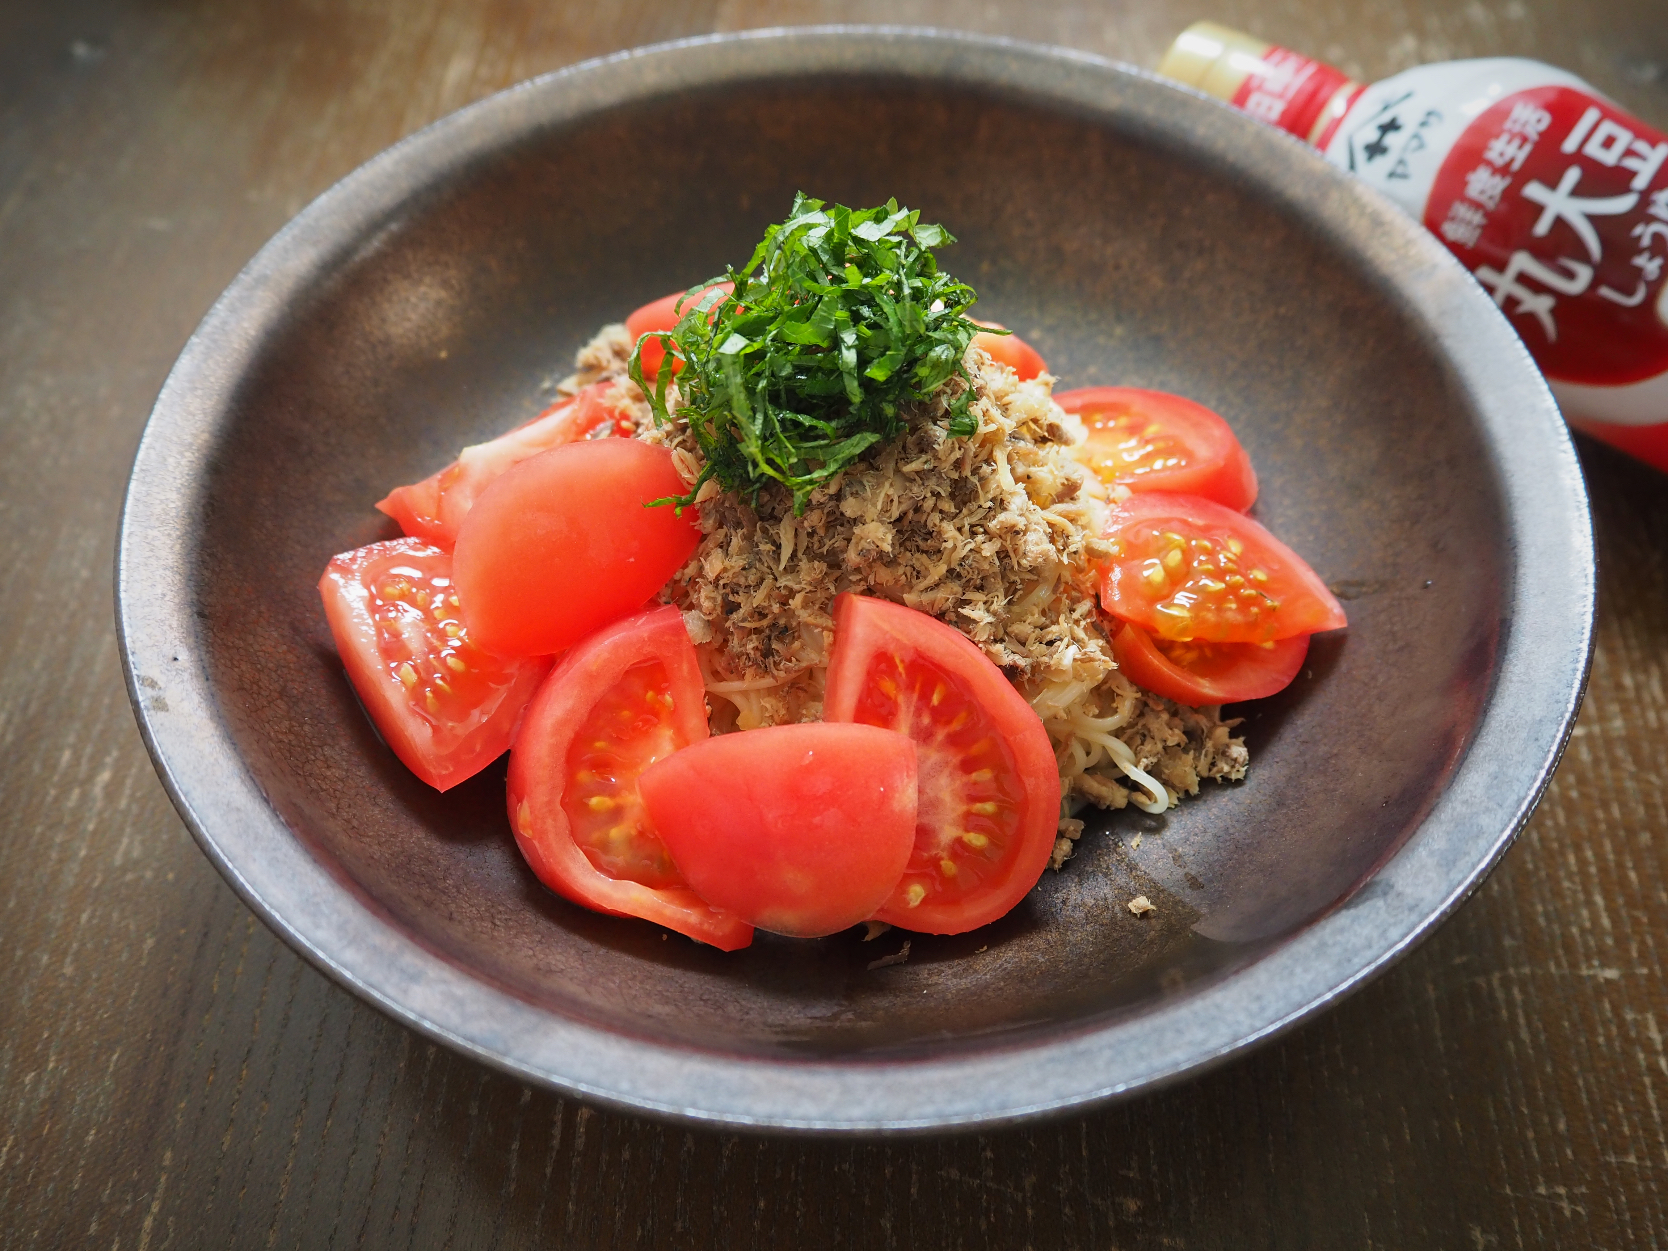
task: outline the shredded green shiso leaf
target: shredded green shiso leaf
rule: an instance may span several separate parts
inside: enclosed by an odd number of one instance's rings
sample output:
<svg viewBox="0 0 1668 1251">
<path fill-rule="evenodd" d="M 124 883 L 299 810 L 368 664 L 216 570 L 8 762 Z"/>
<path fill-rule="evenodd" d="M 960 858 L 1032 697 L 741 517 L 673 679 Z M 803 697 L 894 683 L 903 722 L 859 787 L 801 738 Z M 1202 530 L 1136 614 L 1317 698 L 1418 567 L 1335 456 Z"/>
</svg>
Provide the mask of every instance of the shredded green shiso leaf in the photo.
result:
<svg viewBox="0 0 1668 1251">
<path fill-rule="evenodd" d="M 799 194 L 786 221 L 770 227 L 745 267 L 691 287 L 674 330 L 640 339 L 629 365 L 630 376 L 648 395 L 657 425 L 670 419 L 665 402 L 675 354 L 686 362 L 677 379 L 681 408 L 706 462 L 688 495 L 657 502 L 688 506 L 708 478 L 756 503 L 759 491 L 772 481 L 793 491 L 795 512 L 803 512 L 810 493 L 874 445 L 903 433 L 907 407 L 924 400 L 953 376 L 967 377 L 962 357 L 981 328 L 964 314 L 977 298 L 973 289 L 940 270 L 933 249 L 955 242 L 950 233 L 891 200 L 882 207 L 856 210 Z M 948 434 L 965 437 L 976 430 L 965 388 L 949 406 Z M 669 346 L 651 388 L 642 376 L 641 345 L 653 337 Z M 708 289 L 727 279 L 733 293 Z"/>
</svg>

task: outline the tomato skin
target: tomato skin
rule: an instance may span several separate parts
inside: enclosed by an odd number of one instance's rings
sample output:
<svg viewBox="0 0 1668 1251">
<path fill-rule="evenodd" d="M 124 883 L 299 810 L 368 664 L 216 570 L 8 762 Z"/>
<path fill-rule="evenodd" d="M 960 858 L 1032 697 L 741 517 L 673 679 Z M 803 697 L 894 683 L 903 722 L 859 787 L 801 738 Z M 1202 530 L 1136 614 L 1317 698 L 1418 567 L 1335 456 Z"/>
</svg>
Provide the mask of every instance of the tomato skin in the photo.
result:
<svg viewBox="0 0 1668 1251">
<path fill-rule="evenodd" d="M 635 344 L 645 334 L 671 332 L 678 323 L 709 291 L 718 290 L 727 295 L 733 291 L 733 284 L 725 281 L 691 295 L 686 291 L 677 292 L 638 308 L 625 320 L 626 329 Z M 652 388 L 665 355 L 665 344 L 657 338 L 642 343 L 641 362 L 644 381 Z M 682 361 L 674 356 L 672 371 L 675 376 L 682 368 Z"/>
<path fill-rule="evenodd" d="M 1035 348 L 1015 334 L 1002 335 L 985 333 L 977 333 L 972 342 L 999 362 L 1007 365 L 1014 370 L 1020 381 L 1027 381 L 1049 371 L 1045 361 Z M 978 324 L 997 330 L 1007 329 L 999 323 L 970 318 Z"/>
<path fill-rule="evenodd" d="M 1155 638 L 1137 626 L 1119 622 L 1112 636 L 1114 658 L 1128 678 L 1146 690 L 1190 707 L 1217 705 L 1268 697 L 1287 687 L 1301 669 L 1308 650 L 1310 635 L 1299 635 L 1267 644 L 1176 644 Z"/>
<path fill-rule="evenodd" d="M 895 887 L 906 867 L 914 841 L 917 802 L 916 749 L 909 737 L 868 725 L 823 722 L 774 726 L 708 738 L 655 763 L 640 777 L 639 788 L 649 814 L 683 876 L 703 899 L 768 931 L 798 937 L 820 937 L 846 929 L 873 915 Z"/>
<path fill-rule="evenodd" d="M 1077 449 L 1077 458 L 1109 485 L 1120 484 L 1136 491 L 1161 491 L 1199 495 L 1238 511 L 1249 509 L 1256 499 L 1259 485 L 1249 457 L 1228 424 L 1215 412 L 1186 398 L 1164 392 L 1128 387 L 1089 387 L 1059 393 L 1053 398 L 1067 412 L 1080 416 L 1089 432 L 1089 441 Z"/>
<path fill-rule="evenodd" d="M 614 380 L 585 386 L 573 396 L 557 401 L 531 420 L 493 440 L 464 448 L 456 461 L 418 483 L 396 488 L 375 506 L 399 523 L 404 533 L 452 550 L 464 517 L 485 487 L 511 466 L 555 446 L 598 435 L 600 431 L 627 436 L 632 433 L 632 416 L 626 391 Z"/>
<path fill-rule="evenodd" d="M 1341 605 L 1305 561 L 1252 519 L 1200 496 L 1139 491 L 1111 508 L 1104 530 L 1114 549 L 1102 575 L 1101 603 L 1107 613 L 1176 642 L 1195 639 L 1217 643 L 1263 643 L 1347 626 Z"/>
<path fill-rule="evenodd" d="M 458 614 L 445 602 L 452 572 L 452 556 L 437 547 L 410 537 L 376 543 L 333 557 L 318 583 L 327 619 L 347 674 L 386 743 L 413 773 L 443 792 L 477 773 L 510 748 L 523 711 L 551 665 L 547 658 L 499 660 L 472 649 L 464 629 L 452 637 L 446 625 L 459 626 Z"/>
<path fill-rule="evenodd" d="M 602 797 L 636 824 L 631 837 L 645 853 L 660 845 L 659 836 L 641 810 L 636 781 L 644 762 L 703 741 L 708 737 L 703 686 L 695 653 L 677 609 L 668 606 L 631 616 L 585 639 L 560 660 L 530 703 L 511 757 L 508 778 L 508 811 L 519 848 L 541 882 L 569 900 L 608 915 L 642 918 L 728 951 L 749 945 L 753 927 L 705 902 L 674 872 L 642 873 L 651 883 L 603 871 L 576 841 L 574 815 L 588 810 L 575 766 L 594 745 L 581 735 L 594 724 L 593 712 L 637 670 L 657 665 L 665 678 L 665 695 L 655 702 L 646 732 L 620 741 L 615 756 L 616 790 Z"/>
<path fill-rule="evenodd" d="M 845 593 L 834 602 L 835 638 L 825 689 L 824 720 L 870 723 L 907 733 L 916 741 L 919 795 L 915 839 L 906 871 L 876 918 L 913 931 L 953 935 L 973 929 L 1003 916 L 1035 885 L 1048 861 L 1059 821 L 1061 793 L 1058 766 L 1040 718 L 996 666 L 963 634 L 933 617 L 888 601 Z"/>
<path fill-rule="evenodd" d="M 544 655 L 558 652 L 645 604 L 692 554 L 699 538 L 692 513 L 680 518 L 671 505 L 648 506 L 653 500 L 685 494 L 669 450 L 634 439 L 609 438 L 565 444 L 520 462 L 487 486 L 465 519 L 457 541 L 455 575 L 470 633 L 481 647 L 500 655 Z"/>
</svg>

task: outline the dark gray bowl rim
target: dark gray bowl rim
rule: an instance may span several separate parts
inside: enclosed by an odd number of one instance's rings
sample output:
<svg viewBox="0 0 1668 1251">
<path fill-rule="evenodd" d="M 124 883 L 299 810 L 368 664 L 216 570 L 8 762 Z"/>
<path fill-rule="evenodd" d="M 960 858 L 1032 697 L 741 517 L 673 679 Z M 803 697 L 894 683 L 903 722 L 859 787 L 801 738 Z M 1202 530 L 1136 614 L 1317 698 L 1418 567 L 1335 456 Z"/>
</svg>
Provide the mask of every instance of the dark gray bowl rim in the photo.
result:
<svg viewBox="0 0 1668 1251">
<path fill-rule="evenodd" d="M 1558 761 L 1580 703 L 1590 659 L 1596 578 L 1591 526 L 1579 464 L 1552 398 L 1517 336 L 1462 267 L 1414 221 L 1298 143 L 1197 94 L 1126 66 L 1076 51 L 928 29 L 839 26 L 756 31 L 678 41 L 591 60 L 530 80 L 445 117 L 369 161 L 318 198 L 257 253 L 204 319 L 165 382 L 137 452 L 117 543 L 116 604 L 124 672 L 143 737 L 167 791 L 202 848 L 246 904 L 324 973 L 416 1031 L 531 1083 L 627 1109 L 713 1125 L 817 1131 L 902 1132 L 1006 1124 L 1128 1095 L 1189 1075 L 1286 1030 L 1376 975 L 1426 935 L 1476 887 L 1526 820 Z M 1180 117 L 1229 174 L 1266 181 L 1271 167 L 1288 172 L 1280 193 L 1291 212 L 1334 225 L 1346 211 L 1371 223 L 1360 259 L 1431 330 L 1479 414 L 1513 544 L 1497 677 L 1466 754 L 1415 833 L 1345 902 L 1239 973 L 1126 1020 L 958 1058 L 878 1062 L 767 1061 L 679 1050 L 559 1018 L 482 982 L 395 929 L 294 839 L 244 765 L 218 711 L 199 647 L 190 577 L 204 482 L 237 380 L 294 297 L 344 259 L 350 246 L 442 172 L 537 126 L 574 119 L 637 100 L 725 82 L 815 74 L 871 74 L 1022 94 L 1086 116 L 1114 114 L 1103 88 L 1133 75 L 1156 88 L 1134 107 Z"/>
</svg>

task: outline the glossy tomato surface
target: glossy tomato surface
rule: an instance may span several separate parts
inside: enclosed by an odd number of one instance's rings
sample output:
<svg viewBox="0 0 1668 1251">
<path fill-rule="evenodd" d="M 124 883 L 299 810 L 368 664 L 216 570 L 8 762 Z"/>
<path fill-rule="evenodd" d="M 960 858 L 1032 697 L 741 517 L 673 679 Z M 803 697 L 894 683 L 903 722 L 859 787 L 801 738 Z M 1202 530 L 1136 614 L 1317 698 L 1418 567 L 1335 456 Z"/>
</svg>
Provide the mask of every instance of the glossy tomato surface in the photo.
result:
<svg viewBox="0 0 1668 1251">
<path fill-rule="evenodd" d="M 885 902 L 905 870 L 914 841 L 917 806 L 916 748 L 909 737 L 870 725 L 822 722 L 749 730 L 707 739 L 655 763 L 641 776 L 639 787 L 649 815 L 686 880 L 703 899 L 768 931 L 798 937 L 816 937 L 838 932 L 868 918 Z"/>
<path fill-rule="evenodd" d="M 455 462 L 420 482 L 396 488 L 375 507 L 396 520 L 406 534 L 451 549 L 455 544 L 462 521 L 484 488 L 513 465 L 550 448 L 581 439 L 634 433 L 635 414 L 628 389 L 615 380 L 592 384 L 550 406 L 536 418 L 491 441 L 464 448 Z"/>
<path fill-rule="evenodd" d="M 472 644 L 459 614 L 450 554 L 418 539 L 404 538 L 369 545 L 334 557 L 318 583 L 325 611 L 343 666 L 388 747 L 420 778 L 443 792 L 474 775 L 510 748 L 519 718 L 551 664 L 547 658 L 504 659 L 484 654 Z"/>
<path fill-rule="evenodd" d="M 1057 765 L 1042 721 L 995 665 L 967 638 L 939 620 L 889 601 L 847 594 L 835 600 L 835 639 L 824 700 L 824 719 L 878 725 L 910 736 L 916 743 L 919 798 L 914 842 L 907 867 L 876 918 L 907 929 L 942 934 L 962 933 L 1003 916 L 1034 886 L 1047 863 L 1058 825 L 1061 792 Z"/>
<path fill-rule="evenodd" d="M 1304 560 L 1251 518 L 1200 496 L 1139 491 L 1111 509 L 1105 527 L 1113 552 L 1103 575 L 1100 600 L 1108 613 L 1166 639 L 1234 643 L 1261 643 L 1343 627 L 1348 623 L 1336 598 Z"/>
<path fill-rule="evenodd" d="M 693 552 L 698 538 L 691 511 L 681 518 L 670 504 L 652 506 L 655 500 L 684 494 L 685 488 L 666 449 L 637 440 L 613 438 L 566 443 L 515 465 L 486 487 L 463 522 L 456 547 L 456 580 L 470 632 L 482 648 L 504 655 L 554 654 L 644 605 Z"/>
<path fill-rule="evenodd" d="M 1137 626 L 1120 622 L 1112 637 L 1114 657 L 1126 675 L 1142 688 L 1193 708 L 1269 697 L 1289 685 L 1301 668 L 1309 647 L 1309 635 L 1300 635 L 1268 643 L 1213 643 L 1197 641 L 1179 642 L 1155 638 Z"/>
<path fill-rule="evenodd" d="M 995 359 L 1013 369 L 1021 381 L 1029 380 L 1049 370 L 1046 363 L 1037 350 L 1018 336 L 1011 333 L 1005 335 L 980 332 L 974 336 L 973 344 L 985 351 Z M 976 323 L 997 330 L 1007 329 L 999 323 L 974 319 Z"/>
<path fill-rule="evenodd" d="M 696 307 L 708 292 L 716 290 L 728 295 L 733 289 L 733 283 L 722 282 L 691 294 L 687 291 L 677 292 L 643 306 L 633 312 L 626 320 L 626 330 L 635 344 L 646 334 L 670 332 L 686 314 Z M 652 389 L 666 352 L 665 344 L 658 337 L 641 343 L 641 367 L 645 381 Z M 674 357 L 673 374 L 682 369 L 682 361 Z"/>
<path fill-rule="evenodd" d="M 708 737 L 702 678 L 680 612 L 668 606 L 631 616 L 585 639 L 558 662 L 529 706 L 510 761 L 507 799 L 511 824 L 523 855 L 543 884 L 574 902 L 611 915 L 643 918 L 727 951 L 749 945 L 753 928 L 741 919 L 714 908 L 692 891 L 673 862 L 643 804 L 637 780 L 652 764 Z"/>
<path fill-rule="evenodd" d="M 1227 423 L 1216 412 L 1183 397 L 1160 391 L 1123 387 L 1090 387 L 1058 393 L 1054 398 L 1065 411 L 1078 415 L 1088 431 L 1088 441 L 1077 449 L 1077 457 L 1107 485 L 1120 484 L 1138 491 L 1164 491 L 1200 495 L 1237 511 L 1248 509 L 1257 498 L 1257 480 L 1248 455 Z"/>
</svg>

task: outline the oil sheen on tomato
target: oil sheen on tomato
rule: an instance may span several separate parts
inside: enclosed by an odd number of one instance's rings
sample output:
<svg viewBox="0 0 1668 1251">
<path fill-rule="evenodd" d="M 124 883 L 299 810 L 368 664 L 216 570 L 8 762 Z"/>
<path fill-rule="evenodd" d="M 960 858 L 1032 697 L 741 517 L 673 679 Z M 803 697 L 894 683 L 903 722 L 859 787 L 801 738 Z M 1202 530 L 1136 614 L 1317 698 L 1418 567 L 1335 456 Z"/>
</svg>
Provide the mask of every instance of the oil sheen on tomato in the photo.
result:
<svg viewBox="0 0 1668 1251">
<path fill-rule="evenodd" d="M 1080 414 L 1092 441 L 1081 454 L 1084 463 L 1104 481 L 1113 482 L 1182 467 L 1189 463 L 1189 448 L 1183 439 L 1151 416 L 1126 406 L 1106 408 Z"/>
<path fill-rule="evenodd" d="M 370 613 L 375 624 L 378 651 L 389 673 L 406 689 L 412 711 L 431 724 L 461 735 L 496 710 L 494 695 L 517 680 L 516 666 L 480 652 L 468 639 L 459 612 L 459 603 L 449 577 L 435 575 L 411 563 L 394 561 L 380 569 L 369 570 Z"/>
<path fill-rule="evenodd" d="M 1270 573 L 1252 562 L 1242 562 L 1246 545 L 1233 534 L 1200 532 L 1187 537 L 1160 521 L 1144 521 L 1125 528 L 1115 540 L 1114 555 L 1121 566 L 1139 568 L 1138 578 L 1151 603 L 1156 635 L 1162 638 L 1264 641 L 1271 637 L 1272 623 L 1280 605 L 1269 592 Z"/>
</svg>

